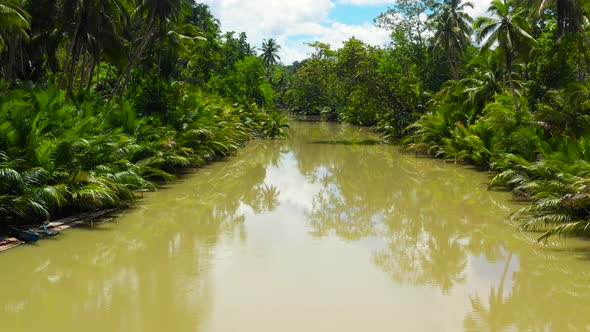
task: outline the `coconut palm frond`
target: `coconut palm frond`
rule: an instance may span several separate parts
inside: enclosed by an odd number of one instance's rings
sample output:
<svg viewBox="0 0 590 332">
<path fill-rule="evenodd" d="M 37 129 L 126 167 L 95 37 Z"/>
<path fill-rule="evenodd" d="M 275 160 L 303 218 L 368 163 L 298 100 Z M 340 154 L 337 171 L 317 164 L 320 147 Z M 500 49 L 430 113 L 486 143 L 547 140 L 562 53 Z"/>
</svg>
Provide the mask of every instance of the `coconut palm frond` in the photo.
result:
<svg viewBox="0 0 590 332">
<path fill-rule="evenodd" d="M 567 222 L 563 224 L 553 228 L 547 231 L 542 235 L 538 239 L 538 241 L 547 241 L 551 237 L 556 237 L 554 236 L 562 237 L 574 235 L 590 235 L 590 222 L 586 221 L 578 221 L 576 222 Z"/>
</svg>

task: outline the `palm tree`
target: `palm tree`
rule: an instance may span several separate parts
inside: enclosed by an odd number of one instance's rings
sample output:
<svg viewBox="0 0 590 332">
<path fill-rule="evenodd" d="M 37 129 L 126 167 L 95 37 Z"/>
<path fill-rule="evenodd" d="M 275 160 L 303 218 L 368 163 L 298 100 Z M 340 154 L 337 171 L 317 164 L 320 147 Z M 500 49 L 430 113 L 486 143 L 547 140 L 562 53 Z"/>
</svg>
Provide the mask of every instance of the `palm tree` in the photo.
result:
<svg viewBox="0 0 590 332">
<path fill-rule="evenodd" d="M 270 70 L 277 62 L 281 58 L 277 54 L 281 47 L 277 44 L 275 39 L 271 38 L 263 41 L 261 50 L 262 50 L 261 57 L 267 69 L 270 80 Z"/>
<path fill-rule="evenodd" d="M 128 3 L 124 0 L 66 0 L 62 5 L 62 16 L 58 18 L 63 21 L 72 20 L 70 42 L 66 59 L 63 68 L 64 74 L 60 85 L 62 89 L 67 86 L 67 95 L 71 94 L 77 73 L 78 64 L 81 58 L 83 63 L 81 85 L 85 79 L 87 53 L 92 56 L 92 72 L 100 57 L 101 49 L 105 48 L 112 58 L 122 47 L 120 40 L 122 25 L 126 24 L 127 10 Z"/>
<path fill-rule="evenodd" d="M 446 51 L 448 61 L 452 71 L 455 80 L 459 80 L 459 66 L 458 62 L 459 58 L 464 52 L 470 41 L 470 36 L 473 32 L 472 28 L 473 18 L 463 11 L 467 8 L 473 8 L 473 4 L 469 1 L 465 2 L 461 0 L 444 0 L 444 3 L 438 3 L 434 9 L 435 14 L 431 15 L 430 19 L 434 22 L 436 31 L 434 36 L 436 43 Z"/>
<path fill-rule="evenodd" d="M 128 59 L 126 67 L 124 71 L 115 84 L 110 99 L 112 99 L 117 91 L 123 92 L 130 77 L 131 71 L 146 50 L 148 45 L 155 39 L 159 38 L 161 43 L 160 50 L 161 51 L 163 40 L 168 31 L 167 27 L 170 24 L 178 23 L 184 18 L 182 15 L 190 6 L 191 0 L 142 0 L 135 10 L 137 21 L 141 23 L 142 28 L 137 37 L 133 42 L 133 47 Z M 187 10 L 185 14 L 190 14 Z"/>
<path fill-rule="evenodd" d="M 27 31 L 30 30 L 30 15 L 17 4 L 13 1 L 8 0 L 0 0 L 0 52 L 2 52 L 12 33 L 16 33 L 28 36 Z"/>
<path fill-rule="evenodd" d="M 470 117 L 470 124 L 478 117 L 483 110 L 486 104 L 497 94 L 502 92 L 500 81 L 502 76 L 502 70 L 500 66 L 496 52 L 492 52 L 485 54 L 481 54 L 471 60 L 467 67 L 471 73 L 469 76 L 459 81 L 459 84 L 466 97 L 464 105 L 474 110 Z"/>
<path fill-rule="evenodd" d="M 248 56 L 255 56 L 257 51 L 257 48 L 254 46 L 248 43 L 247 42 L 244 46 L 244 53 Z"/>
<path fill-rule="evenodd" d="M 516 0 L 515 3 L 526 8 L 537 8 L 536 14 L 541 15 L 546 8 L 552 3 L 556 5 L 557 15 L 558 30 L 561 35 L 567 31 L 580 33 L 584 39 L 588 47 L 590 48 L 590 40 L 583 26 L 585 21 L 584 10 L 582 6 L 581 1 L 577 0 Z"/>
<path fill-rule="evenodd" d="M 488 306 L 486 307 L 478 294 L 470 297 L 471 304 L 473 311 L 464 319 L 464 326 L 466 331 L 499 331 L 506 330 L 510 325 L 511 319 L 514 311 L 508 309 L 512 293 L 505 298 L 504 289 L 513 256 L 513 252 L 509 251 L 500 280 L 497 290 L 494 286 L 490 286 L 490 293 L 488 297 Z"/>
<path fill-rule="evenodd" d="M 202 33 L 207 36 L 215 36 L 219 33 L 220 29 L 220 24 L 219 20 L 214 17 L 211 13 L 208 5 L 203 3 L 194 3 L 191 8 L 190 12 L 185 19 L 186 22 L 195 25 L 198 30 Z"/>
<path fill-rule="evenodd" d="M 496 44 L 499 50 L 503 55 L 507 78 L 508 78 L 515 105 L 515 108 L 518 112 L 519 108 L 517 95 L 512 77 L 513 59 L 518 40 L 534 43 L 535 39 L 522 28 L 527 25 L 524 16 L 525 10 L 514 11 L 511 1 L 505 0 L 493 0 L 488 10 L 490 17 L 480 17 L 475 21 L 476 34 L 476 38 L 478 42 L 484 41 L 482 45 L 482 51 L 486 51 Z"/>
<path fill-rule="evenodd" d="M 14 1 L 0 0 L 0 55 L 8 44 L 9 56 L 9 60 L 5 75 L 8 79 L 12 74 L 12 67 L 14 63 L 14 59 L 16 52 L 16 45 L 21 38 L 28 39 L 28 32 L 30 29 L 30 15 L 24 10 Z"/>
</svg>

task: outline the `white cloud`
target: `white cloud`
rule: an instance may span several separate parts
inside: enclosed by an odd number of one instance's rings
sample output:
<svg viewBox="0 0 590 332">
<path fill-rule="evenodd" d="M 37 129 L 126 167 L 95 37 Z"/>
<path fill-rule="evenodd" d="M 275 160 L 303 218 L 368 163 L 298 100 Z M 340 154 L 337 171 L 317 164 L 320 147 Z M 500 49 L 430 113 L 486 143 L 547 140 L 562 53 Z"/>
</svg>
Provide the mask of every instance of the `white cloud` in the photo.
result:
<svg viewBox="0 0 590 332">
<path fill-rule="evenodd" d="M 246 32 L 249 40 L 252 44 L 260 46 L 264 38 L 275 38 L 282 47 L 280 54 L 283 63 L 289 64 L 296 60 L 301 60 L 307 57 L 310 50 L 304 43 L 318 41 L 328 43 L 338 49 L 344 41 L 354 36 L 368 43 L 376 45 L 384 45 L 388 40 L 388 33 L 384 30 L 375 27 L 369 22 L 359 25 L 349 25 L 328 20 L 329 13 L 336 4 L 331 0 L 262 0 L 254 1 L 232 0 L 204 0 L 210 7 L 212 12 L 221 22 L 223 31 Z M 337 0 L 338 4 L 344 2 L 359 4 L 378 4 L 391 3 L 393 0 Z M 366 20 L 371 21 L 372 17 Z M 297 36 L 301 38 L 293 38 Z"/>
<path fill-rule="evenodd" d="M 393 4 L 397 1 L 393 0 L 338 0 L 337 2 L 342 4 L 363 5 L 382 5 Z"/>
<path fill-rule="evenodd" d="M 282 0 L 261 0 L 255 1 L 233 0 L 204 0 L 210 7 L 213 13 L 221 22 L 223 30 L 228 31 L 246 32 L 250 40 L 255 42 L 259 42 L 264 38 L 277 37 L 283 35 L 293 35 L 293 29 L 299 30 L 310 24 L 325 21 L 330 11 L 334 5 L 331 0 L 300 0 L 296 1 Z"/>
<path fill-rule="evenodd" d="M 309 49 L 304 44 L 300 43 L 282 43 L 278 42 L 282 45 L 281 50 L 281 62 L 285 64 L 290 64 L 296 61 L 300 61 L 304 59 L 309 57 Z"/>
<path fill-rule="evenodd" d="M 223 31 L 246 32 L 249 40 L 253 45 L 260 46 L 264 38 L 275 38 L 281 46 L 280 56 L 283 63 L 289 64 L 296 60 L 301 60 L 307 57 L 311 50 L 303 43 L 318 41 L 328 43 L 334 48 L 342 47 L 342 42 L 347 40 L 353 36 L 367 43 L 381 46 L 387 44 L 389 40 L 389 35 L 387 31 L 375 27 L 372 23 L 372 17 L 368 17 L 365 24 L 353 25 L 329 20 L 330 11 L 339 4 L 366 5 L 380 5 L 393 4 L 396 0 L 247 0 L 204 0 L 210 7 L 212 12 L 221 22 Z M 474 18 L 484 15 L 489 6 L 490 0 L 481 1 L 473 0 L 474 8 L 467 11 Z"/>
<path fill-rule="evenodd" d="M 285 41 L 282 55 L 284 63 L 289 63 L 306 58 L 310 55 L 311 49 L 303 44 L 320 41 L 331 45 L 332 49 L 339 49 L 347 39 L 354 37 L 372 45 L 383 46 L 389 42 L 389 32 L 383 29 L 378 28 L 371 24 L 367 23 L 360 25 L 349 25 L 338 22 L 332 22 L 327 27 L 319 24 L 302 34 L 306 34 L 310 37 L 296 42 L 289 42 L 288 39 L 279 39 L 279 42 Z"/>
<path fill-rule="evenodd" d="M 480 0 L 474 0 L 476 1 L 471 0 L 472 4 L 474 5 L 474 9 L 468 8 L 466 11 L 469 15 L 475 19 L 476 19 L 481 16 L 486 16 L 487 14 L 486 12 L 490 5 L 491 1 L 489 0 L 482 1 Z"/>
</svg>

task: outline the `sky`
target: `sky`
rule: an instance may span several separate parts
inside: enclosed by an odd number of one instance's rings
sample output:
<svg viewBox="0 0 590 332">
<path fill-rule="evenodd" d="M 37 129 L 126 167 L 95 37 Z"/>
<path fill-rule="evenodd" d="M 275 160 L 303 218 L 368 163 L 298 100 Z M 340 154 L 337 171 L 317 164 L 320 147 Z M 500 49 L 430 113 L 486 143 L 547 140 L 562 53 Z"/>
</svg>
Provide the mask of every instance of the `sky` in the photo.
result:
<svg viewBox="0 0 590 332">
<path fill-rule="evenodd" d="M 281 47 L 279 54 L 282 63 L 287 64 L 307 58 L 312 50 L 304 44 L 317 41 L 329 43 L 333 49 L 341 48 L 342 42 L 354 37 L 370 44 L 380 46 L 388 44 L 389 38 L 388 32 L 374 26 L 373 20 L 395 2 L 395 0 L 203 0 L 209 5 L 213 15 L 221 21 L 222 30 L 227 31 L 246 32 L 249 42 L 257 47 L 261 46 L 263 39 L 275 38 Z M 491 0 L 471 0 L 475 7 L 467 12 L 473 17 L 483 16 Z"/>
</svg>

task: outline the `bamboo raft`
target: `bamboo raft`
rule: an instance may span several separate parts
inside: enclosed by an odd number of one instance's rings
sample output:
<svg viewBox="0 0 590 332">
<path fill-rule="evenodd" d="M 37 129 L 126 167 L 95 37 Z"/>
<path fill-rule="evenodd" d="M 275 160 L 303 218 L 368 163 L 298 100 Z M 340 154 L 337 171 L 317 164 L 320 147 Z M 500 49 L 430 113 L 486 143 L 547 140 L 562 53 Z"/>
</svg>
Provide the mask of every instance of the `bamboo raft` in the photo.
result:
<svg viewBox="0 0 590 332">
<path fill-rule="evenodd" d="M 46 224 L 48 230 L 55 232 L 60 232 L 84 223 L 91 223 L 104 221 L 108 218 L 106 217 L 119 209 L 107 209 L 109 210 L 104 210 L 84 213 L 50 222 Z M 16 247 L 26 243 L 14 237 L 0 237 L 0 252 L 2 252 Z M 42 238 L 47 236 L 42 230 L 41 226 L 32 226 L 30 229 L 34 231 L 38 231 Z"/>
</svg>

